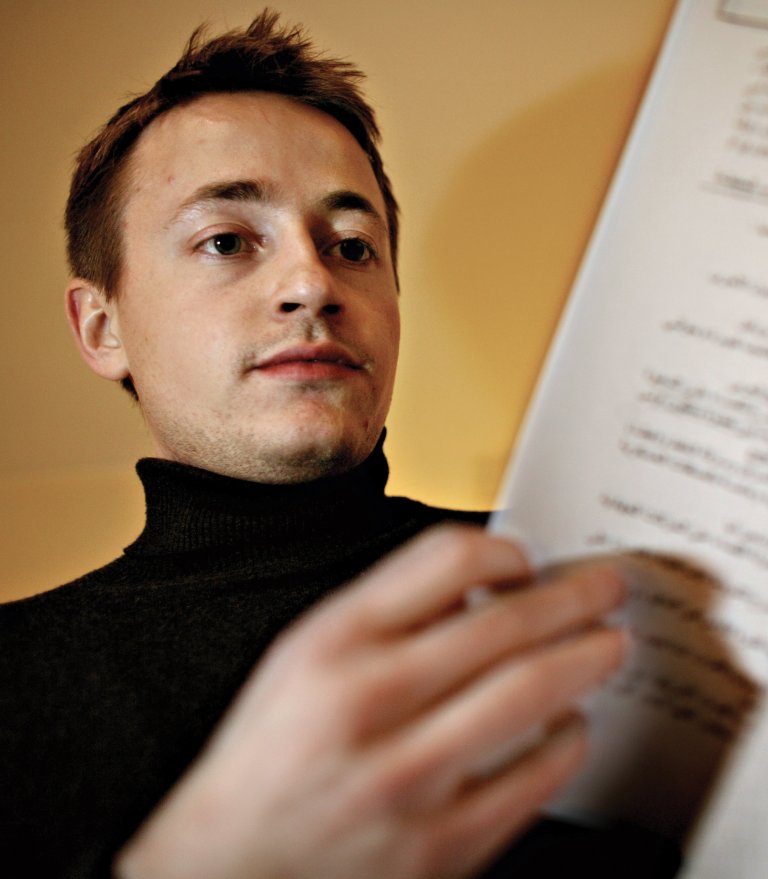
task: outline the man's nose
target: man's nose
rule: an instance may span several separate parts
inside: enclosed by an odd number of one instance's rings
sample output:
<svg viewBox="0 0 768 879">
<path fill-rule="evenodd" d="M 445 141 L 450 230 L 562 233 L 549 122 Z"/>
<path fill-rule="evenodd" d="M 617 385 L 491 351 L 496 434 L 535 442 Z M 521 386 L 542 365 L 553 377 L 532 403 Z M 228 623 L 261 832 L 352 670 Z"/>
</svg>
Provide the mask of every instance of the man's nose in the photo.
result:
<svg viewBox="0 0 768 879">
<path fill-rule="evenodd" d="M 288 314 L 299 311 L 308 312 L 312 317 L 336 315 L 342 311 L 342 304 L 333 275 L 312 241 L 295 245 L 283 255 L 276 266 L 277 276 L 275 287 L 274 308 L 280 314 Z"/>
</svg>

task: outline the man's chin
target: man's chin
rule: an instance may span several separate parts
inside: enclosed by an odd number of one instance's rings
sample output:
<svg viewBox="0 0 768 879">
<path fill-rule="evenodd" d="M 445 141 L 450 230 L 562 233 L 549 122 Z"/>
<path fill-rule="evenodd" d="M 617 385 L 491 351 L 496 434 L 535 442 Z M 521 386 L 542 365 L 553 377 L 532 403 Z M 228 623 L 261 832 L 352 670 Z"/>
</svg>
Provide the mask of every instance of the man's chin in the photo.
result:
<svg viewBox="0 0 768 879">
<path fill-rule="evenodd" d="M 262 429 L 261 435 L 253 444 L 251 461 L 244 459 L 242 463 L 250 470 L 250 475 L 243 477 L 256 481 L 275 483 L 295 483 L 312 481 L 346 472 L 363 462 L 373 450 L 381 434 L 382 426 L 368 420 L 357 422 L 335 418 L 323 418 L 324 412 L 316 412 L 314 419 L 288 420 L 268 431 Z"/>
<path fill-rule="evenodd" d="M 345 472 L 360 464 L 373 450 L 381 431 L 374 426 L 345 424 L 329 419 L 315 418 L 314 422 L 293 420 L 267 426 L 263 423 L 257 431 L 244 424 L 239 430 L 194 431 L 187 429 L 165 434 L 168 442 L 157 445 L 160 456 L 240 479 L 271 484 L 289 484 L 313 481 Z"/>
<path fill-rule="evenodd" d="M 316 437 L 302 442 L 261 443 L 256 447 L 242 449 L 239 454 L 231 454 L 234 450 L 218 455 L 208 468 L 227 475 L 255 482 L 270 484 L 293 484 L 313 481 L 347 472 L 362 462 L 375 447 L 376 437 L 369 443 L 353 443 L 340 439 Z"/>
<path fill-rule="evenodd" d="M 293 484 L 313 481 L 345 472 L 355 466 L 359 462 L 345 448 L 338 448 L 331 450 L 325 449 L 296 451 L 291 454 L 286 454 L 262 457 L 250 470 L 250 474 L 242 476 L 253 481 L 278 484 Z"/>
</svg>

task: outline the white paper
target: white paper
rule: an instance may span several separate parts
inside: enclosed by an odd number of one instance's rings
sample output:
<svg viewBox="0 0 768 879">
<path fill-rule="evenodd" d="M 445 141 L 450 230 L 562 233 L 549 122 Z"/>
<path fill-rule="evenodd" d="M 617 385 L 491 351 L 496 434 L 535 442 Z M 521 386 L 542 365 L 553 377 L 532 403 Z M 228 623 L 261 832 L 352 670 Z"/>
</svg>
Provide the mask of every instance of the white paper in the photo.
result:
<svg viewBox="0 0 768 879">
<path fill-rule="evenodd" d="M 726 759 L 736 761 L 750 717 L 768 680 L 768 0 L 681 0 L 635 126 L 572 294 L 505 482 L 492 528 L 522 538 L 540 565 L 629 549 L 664 558 L 634 571 L 626 615 L 637 642 L 632 663 L 590 706 L 594 745 L 588 767 L 552 807 L 555 813 L 595 821 L 629 821 L 685 842 L 695 815 Z"/>
</svg>

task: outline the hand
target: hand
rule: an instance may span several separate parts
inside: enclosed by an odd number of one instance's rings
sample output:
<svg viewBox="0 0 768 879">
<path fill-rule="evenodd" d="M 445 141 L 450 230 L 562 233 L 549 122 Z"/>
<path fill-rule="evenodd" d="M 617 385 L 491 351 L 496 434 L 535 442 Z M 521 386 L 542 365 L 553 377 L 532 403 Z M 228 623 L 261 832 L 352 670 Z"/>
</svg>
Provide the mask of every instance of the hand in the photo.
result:
<svg viewBox="0 0 768 879">
<path fill-rule="evenodd" d="M 586 568 L 543 584 L 531 584 L 525 561 L 515 545 L 471 527 L 441 526 L 384 560 L 354 584 L 315 607 L 276 641 L 229 709 L 203 754 L 157 809 L 118 859 L 117 874 L 125 879 L 143 877 L 225 879 L 361 879 L 411 879 L 470 876 L 501 851 L 576 768 L 585 754 L 585 736 L 580 721 L 563 721 L 577 699 L 616 670 L 624 654 L 623 634 L 600 625 L 600 617 L 618 604 L 624 592 L 620 577 L 610 569 Z M 463 598 L 478 584 L 499 594 L 469 610 Z M 538 743 L 519 752 L 532 727 L 543 731 Z"/>
</svg>

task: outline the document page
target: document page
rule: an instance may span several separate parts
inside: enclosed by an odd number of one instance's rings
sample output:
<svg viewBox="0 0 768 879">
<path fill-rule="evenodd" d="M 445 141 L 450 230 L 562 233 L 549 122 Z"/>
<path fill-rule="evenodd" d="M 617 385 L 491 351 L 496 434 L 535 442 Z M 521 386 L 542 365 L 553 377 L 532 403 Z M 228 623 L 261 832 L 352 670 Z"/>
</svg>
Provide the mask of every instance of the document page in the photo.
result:
<svg viewBox="0 0 768 879">
<path fill-rule="evenodd" d="M 504 484 L 492 529 L 521 539 L 539 566 L 618 552 L 630 557 L 630 597 L 623 617 L 633 634 L 634 648 L 628 667 L 588 704 L 594 745 L 586 769 L 552 806 L 554 813 L 597 823 L 630 822 L 685 843 L 723 774 L 745 752 L 768 677 L 768 0 L 680 0 L 646 96 L 570 298 Z M 768 757 L 761 768 L 768 798 Z"/>
</svg>

